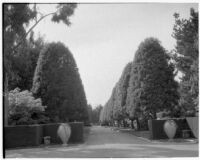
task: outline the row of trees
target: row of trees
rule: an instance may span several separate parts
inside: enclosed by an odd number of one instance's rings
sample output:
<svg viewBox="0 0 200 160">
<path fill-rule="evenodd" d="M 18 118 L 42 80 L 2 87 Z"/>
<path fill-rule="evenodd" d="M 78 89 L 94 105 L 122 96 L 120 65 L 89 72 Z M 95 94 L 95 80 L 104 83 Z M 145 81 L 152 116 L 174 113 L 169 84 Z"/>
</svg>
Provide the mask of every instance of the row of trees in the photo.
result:
<svg viewBox="0 0 200 160">
<path fill-rule="evenodd" d="M 169 57 L 164 48 L 160 44 L 158 40 L 154 38 L 149 38 L 142 42 L 139 46 L 134 58 L 133 62 L 128 64 L 125 68 L 123 73 L 119 81 L 116 85 L 113 90 L 112 95 L 105 107 L 102 113 L 101 121 L 110 120 L 124 121 L 127 118 L 133 121 L 135 119 L 142 121 L 141 127 L 146 127 L 147 119 L 156 117 L 156 112 L 162 110 L 167 109 L 172 111 L 178 103 L 178 98 L 179 98 L 177 89 L 178 87 L 177 83 L 174 79 L 174 75 L 173 73 L 174 69 L 173 65 L 169 61 Z M 104 117 L 105 113 L 110 111 L 111 112 Z"/>
<path fill-rule="evenodd" d="M 103 109 L 103 106 L 101 105 L 99 105 L 94 108 L 92 108 L 92 107 L 89 103 L 88 107 L 88 111 L 89 121 L 87 121 L 93 124 L 97 124 L 98 126 L 99 122 L 101 110 Z"/>
<path fill-rule="evenodd" d="M 138 124 L 141 129 L 147 129 L 147 119 L 156 119 L 156 113 L 160 111 L 165 111 L 169 114 L 168 116 L 174 117 L 185 116 L 185 113 L 190 112 L 194 113 L 195 109 L 198 105 L 198 13 L 191 9 L 191 16 L 189 20 L 184 19 L 180 19 L 178 14 L 175 14 L 175 21 L 173 37 L 178 41 L 173 54 L 170 54 L 163 48 L 158 40 L 154 38 L 146 38 L 139 46 L 135 54 L 134 60 L 127 65 L 124 70 L 120 79 L 113 89 L 111 96 L 101 112 L 100 121 L 105 124 L 113 124 L 116 120 L 118 124 L 122 122 L 125 127 L 127 120 L 137 120 Z M 181 72 L 182 76 L 179 83 L 175 80 L 175 76 Z"/>
<path fill-rule="evenodd" d="M 29 108 L 25 110 L 29 111 L 32 106 L 31 104 L 35 104 L 37 102 L 33 98 L 40 99 L 41 97 L 42 104 L 39 105 L 40 107 L 47 106 L 45 116 L 45 123 L 47 119 L 52 122 L 65 121 L 67 120 L 72 121 L 87 121 L 88 117 L 87 102 L 84 90 L 76 63 L 70 51 L 61 43 L 53 43 L 47 44 L 41 37 L 37 39 L 34 38 L 34 28 L 44 19 L 49 16 L 51 16 L 51 21 L 57 23 L 62 22 L 68 26 L 71 24 L 69 17 L 73 15 L 77 5 L 72 3 L 66 4 L 58 4 L 55 12 L 44 14 L 41 13 L 36 4 L 11 4 L 5 3 L 3 6 L 4 15 L 3 20 L 3 33 L 4 49 L 3 53 L 4 59 L 4 114 L 4 121 L 7 126 L 8 122 L 8 118 L 16 120 L 15 124 L 21 124 L 22 121 L 20 116 L 24 116 L 28 114 L 19 114 L 18 110 L 24 113 L 23 109 L 19 109 L 22 104 Z M 11 100 L 20 98 L 21 103 L 16 102 L 11 104 Z M 25 117 L 22 123 L 29 121 Z M 31 21 L 32 26 L 28 27 Z M 20 119 L 20 123 L 16 122 Z M 16 109 L 17 107 L 17 113 L 15 114 Z M 14 89 L 18 87 L 19 89 Z"/>
</svg>

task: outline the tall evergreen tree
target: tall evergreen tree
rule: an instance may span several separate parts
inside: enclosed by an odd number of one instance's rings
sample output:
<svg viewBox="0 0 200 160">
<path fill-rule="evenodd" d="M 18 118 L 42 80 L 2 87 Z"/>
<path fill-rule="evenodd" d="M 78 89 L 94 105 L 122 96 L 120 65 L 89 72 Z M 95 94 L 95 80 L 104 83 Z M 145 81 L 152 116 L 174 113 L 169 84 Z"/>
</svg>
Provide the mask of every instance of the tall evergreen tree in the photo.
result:
<svg viewBox="0 0 200 160">
<path fill-rule="evenodd" d="M 130 74 L 129 87 L 127 89 L 127 93 L 126 104 L 125 109 L 126 107 L 126 114 L 127 112 L 129 119 L 131 120 L 132 128 L 133 126 L 133 120 L 138 120 L 139 116 L 140 100 L 140 96 L 142 89 L 141 91 L 140 81 L 138 77 L 138 69 L 134 60 L 132 63 Z"/>
<path fill-rule="evenodd" d="M 102 121 L 106 121 L 111 123 L 115 120 L 119 121 L 117 122 L 119 123 L 124 120 L 127 116 L 125 108 L 126 104 L 127 91 L 129 84 L 130 75 L 131 67 L 132 63 L 131 62 L 126 65 L 120 78 L 113 89 L 111 96 L 108 101 L 105 105 L 102 112 L 101 113 L 100 120 Z"/>
<path fill-rule="evenodd" d="M 190 14 L 190 18 L 188 19 L 181 19 L 177 13 L 174 14 L 175 19 L 175 23 L 173 31 L 173 36 L 176 40 L 175 56 L 174 57 L 175 63 L 177 68 L 182 74 L 183 75 L 181 79 L 180 86 L 180 105 L 185 113 L 188 110 L 193 110 L 193 112 L 198 105 L 199 85 L 198 86 L 199 78 L 199 53 L 198 40 L 199 36 L 198 31 L 198 21 L 199 23 L 198 16 L 198 12 L 195 12 L 194 9 L 191 9 Z"/>
<path fill-rule="evenodd" d="M 87 103 L 83 86 L 79 75 L 77 66 L 72 54 L 70 52 L 62 43 L 51 43 L 42 50 L 40 54 L 35 72 L 33 83 L 32 91 L 36 97 L 41 97 L 43 104 L 47 106 L 47 112 L 52 121 L 64 121 L 68 119 L 70 121 L 86 121 L 88 117 Z"/>
<path fill-rule="evenodd" d="M 116 85 L 116 88 L 114 96 L 113 113 L 113 118 L 116 120 L 125 122 L 124 121 L 124 120 L 127 116 L 126 111 L 126 107 L 125 109 L 126 104 L 127 90 L 129 86 L 130 75 L 131 71 L 131 67 L 132 63 L 131 62 L 126 65 L 118 82 Z"/>
<path fill-rule="evenodd" d="M 128 93 L 127 101 L 128 109 L 131 113 L 130 112 L 131 116 L 139 117 L 142 120 L 144 120 L 144 127 L 147 126 L 147 119 L 152 118 L 156 118 L 156 112 L 165 109 L 169 110 L 173 112 L 173 111 L 178 103 L 178 98 L 179 98 L 177 90 L 178 85 L 174 78 L 174 69 L 173 65 L 169 61 L 169 57 L 166 52 L 166 50 L 162 47 L 157 39 L 153 38 L 146 38 L 140 45 L 136 53 L 134 58 L 132 71 L 132 75 L 129 86 Z"/>
<path fill-rule="evenodd" d="M 113 122 L 113 108 L 114 96 L 113 96 L 115 93 L 116 87 L 114 87 L 112 91 L 111 97 L 109 99 L 104 106 L 101 112 L 100 116 L 100 120 L 102 124 L 107 124 L 108 126 L 109 122 L 111 125 Z"/>
</svg>

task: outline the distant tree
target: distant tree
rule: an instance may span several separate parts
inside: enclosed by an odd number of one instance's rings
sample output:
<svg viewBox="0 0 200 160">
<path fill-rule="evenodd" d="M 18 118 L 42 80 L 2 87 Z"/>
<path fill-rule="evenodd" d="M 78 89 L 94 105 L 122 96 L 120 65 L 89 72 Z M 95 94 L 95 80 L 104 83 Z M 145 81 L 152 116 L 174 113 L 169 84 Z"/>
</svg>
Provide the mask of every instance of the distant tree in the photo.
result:
<svg viewBox="0 0 200 160">
<path fill-rule="evenodd" d="M 129 86 L 127 90 L 126 107 L 126 113 L 127 113 L 129 118 L 131 121 L 131 127 L 134 128 L 133 123 L 134 120 L 138 120 L 136 121 L 138 122 L 140 107 L 140 95 L 142 90 L 141 88 L 140 81 L 138 77 L 139 73 L 138 74 L 138 69 L 136 64 L 134 60 L 132 63 L 130 74 L 131 76 L 129 82 Z"/>
<path fill-rule="evenodd" d="M 137 51 L 133 62 L 132 75 L 133 76 L 130 81 L 130 86 L 128 100 L 127 104 L 129 104 L 129 111 L 131 111 L 131 115 L 135 117 L 139 117 L 142 127 L 147 128 L 147 121 L 149 118 L 156 119 L 156 112 L 166 109 L 172 112 L 178 103 L 179 96 L 177 91 L 178 85 L 174 78 L 174 66 L 170 63 L 170 59 L 165 49 L 161 46 L 159 41 L 154 38 L 148 38 L 143 42 L 141 43 Z"/>
<path fill-rule="evenodd" d="M 115 89 L 114 87 L 110 98 L 108 101 L 107 101 L 102 110 L 100 113 L 100 120 L 101 124 L 106 125 L 112 125 L 113 123 L 113 95 L 115 91 Z"/>
<path fill-rule="evenodd" d="M 100 121 L 103 122 L 113 124 L 115 120 L 116 122 L 117 120 L 118 124 L 121 124 L 122 121 L 125 126 L 125 121 L 124 121 L 127 116 L 126 109 L 126 103 L 127 91 L 129 84 L 130 75 L 131 67 L 132 63 L 128 63 L 125 67 L 121 76 L 119 80 L 116 84 L 112 91 L 111 97 L 110 97 L 108 101 L 103 108 L 103 110 L 100 115 Z"/>
<path fill-rule="evenodd" d="M 92 107 L 89 103 L 87 106 L 88 116 L 88 122 L 91 123 L 92 121 Z"/>
<path fill-rule="evenodd" d="M 70 52 L 62 43 L 51 43 L 44 48 L 41 52 L 38 60 L 37 65 L 34 76 L 32 91 L 36 97 L 41 97 L 43 104 L 47 106 L 47 112 L 49 116 L 53 122 L 60 121 L 64 122 L 65 120 L 74 121 L 86 121 L 88 118 L 87 103 L 83 86 L 79 75 L 77 66 L 72 54 Z"/>
<path fill-rule="evenodd" d="M 181 19 L 177 13 L 174 14 L 175 19 L 175 23 L 173 31 L 173 36 L 176 40 L 176 45 L 175 54 L 174 58 L 176 67 L 182 74 L 180 85 L 180 100 L 179 104 L 183 110 L 183 114 L 184 114 L 188 111 L 194 111 L 198 106 L 199 84 L 198 85 L 199 79 L 199 49 L 198 42 L 199 35 L 198 31 L 199 27 L 198 26 L 199 22 L 198 17 L 198 12 L 195 12 L 194 9 L 191 9 L 190 14 L 190 18 L 188 19 Z"/>
<path fill-rule="evenodd" d="M 95 124 L 99 124 L 100 118 L 100 114 L 103 107 L 102 105 L 98 105 L 98 106 L 95 107 L 97 108 L 92 109 L 92 115 L 91 122 Z"/>
<path fill-rule="evenodd" d="M 132 63 L 131 62 L 126 65 L 120 78 L 117 84 L 116 83 L 116 88 L 114 96 L 114 100 L 113 113 L 113 118 L 119 122 L 117 123 L 121 123 L 122 120 L 124 126 L 126 125 L 125 122 L 125 118 L 127 118 L 126 107 L 127 90 L 129 86 L 129 83 L 131 70 L 132 66 L 131 68 Z"/>
</svg>

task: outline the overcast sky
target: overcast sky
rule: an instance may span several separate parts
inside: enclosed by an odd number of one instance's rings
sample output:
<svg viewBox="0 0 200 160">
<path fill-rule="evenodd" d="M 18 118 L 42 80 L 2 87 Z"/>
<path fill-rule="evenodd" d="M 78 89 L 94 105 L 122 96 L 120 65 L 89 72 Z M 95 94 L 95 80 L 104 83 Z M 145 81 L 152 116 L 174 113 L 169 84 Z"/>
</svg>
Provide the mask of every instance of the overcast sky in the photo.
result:
<svg viewBox="0 0 200 160">
<path fill-rule="evenodd" d="M 34 30 L 36 35 L 40 32 L 41 35 L 45 35 L 45 41 L 52 42 L 61 41 L 67 46 L 74 56 L 78 66 L 79 70 L 86 94 L 87 100 L 93 107 L 99 104 L 104 105 L 110 96 L 114 86 L 119 79 L 126 64 L 133 60 L 134 54 L 139 44 L 147 37 L 155 37 L 159 39 L 164 47 L 168 50 L 174 49 L 175 41 L 171 35 L 173 30 L 174 20 L 173 14 L 176 12 L 180 13 L 181 17 L 188 18 L 189 16 L 191 6 L 197 11 L 198 5 L 189 3 L 181 4 L 162 4 L 157 3 L 145 4 L 127 3 L 125 4 L 79 4 L 74 14 L 71 18 L 72 25 L 68 27 L 62 23 L 58 24 L 52 23 L 49 18 L 46 19 L 39 24 Z M 42 12 L 47 12 L 55 11 L 55 5 L 46 4 L 39 6 Z"/>
</svg>

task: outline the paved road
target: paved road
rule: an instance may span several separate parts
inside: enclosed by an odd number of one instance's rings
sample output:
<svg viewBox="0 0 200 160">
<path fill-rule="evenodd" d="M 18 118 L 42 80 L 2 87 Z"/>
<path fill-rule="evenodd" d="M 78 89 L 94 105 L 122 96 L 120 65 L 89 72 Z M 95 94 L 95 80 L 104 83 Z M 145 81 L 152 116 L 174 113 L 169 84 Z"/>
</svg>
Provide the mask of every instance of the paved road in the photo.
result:
<svg viewBox="0 0 200 160">
<path fill-rule="evenodd" d="M 198 144 L 187 143 L 163 142 L 152 142 L 145 139 L 142 139 L 128 133 L 123 133 L 119 131 L 115 131 L 108 128 L 97 126 L 93 126 L 90 131 L 88 135 L 84 144 L 74 145 L 69 145 L 68 147 L 56 146 L 52 146 L 48 148 L 36 148 L 26 149 L 6 150 L 6 158 L 14 158 L 18 157 L 31 158 L 73 158 L 73 157 L 78 158 L 99 158 L 97 157 L 106 158 L 114 157 L 121 158 L 128 158 L 128 157 L 132 158 L 165 157 L 198 157 Z"/>
</svg>

